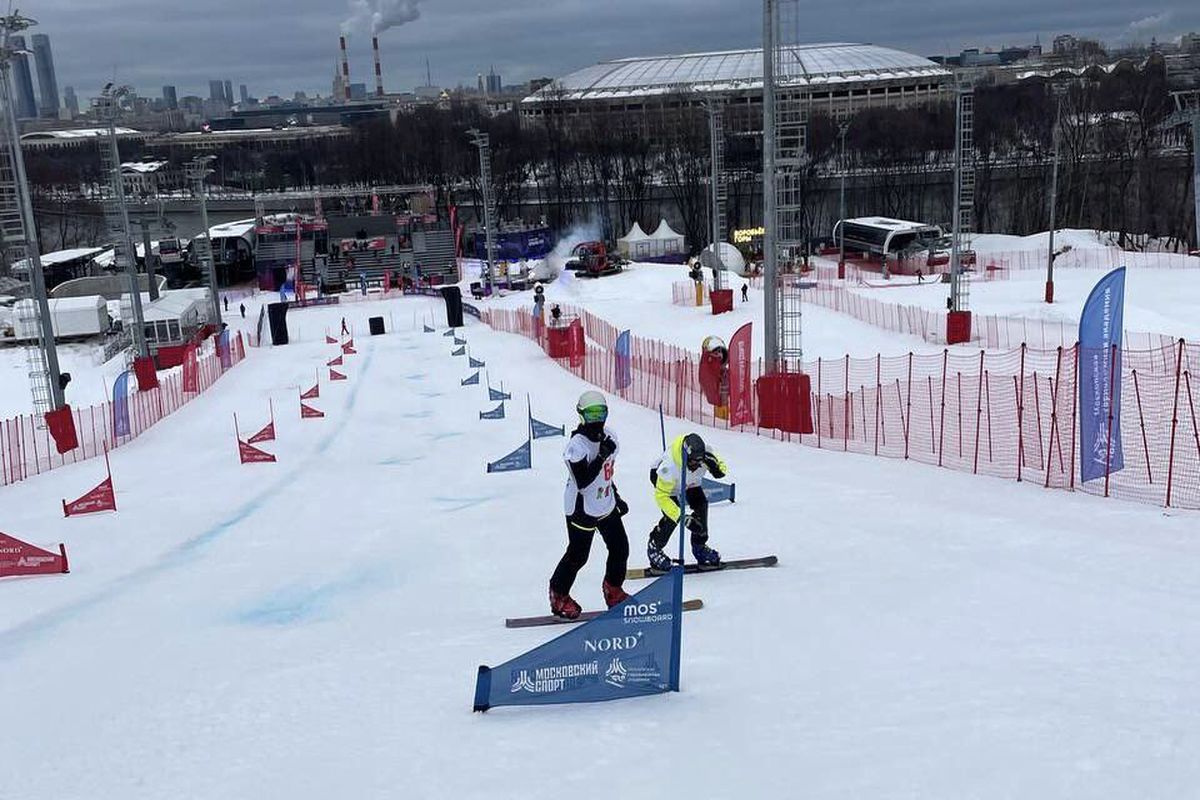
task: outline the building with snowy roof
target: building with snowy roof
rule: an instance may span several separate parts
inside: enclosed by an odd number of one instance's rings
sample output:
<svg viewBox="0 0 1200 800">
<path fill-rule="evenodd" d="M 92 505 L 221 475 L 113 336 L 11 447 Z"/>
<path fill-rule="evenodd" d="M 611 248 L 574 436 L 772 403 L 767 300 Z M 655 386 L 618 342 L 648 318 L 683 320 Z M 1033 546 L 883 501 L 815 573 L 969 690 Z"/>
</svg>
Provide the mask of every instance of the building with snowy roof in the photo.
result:
<svg viewBox="0 0 1200 800">
<path fill-rule="evenodd" d="M 729 124 L 736 130 L 760 130 L 763 77 L 761 48 L 707 53 L 629 58 L 600 63 L 563 76 L 521 101 L 522 119 L 529 123 L 553 114 L 569 118 L 616 117 L 647 130 L 658 116 L 720 96 L 726 101 Z M 800 99 L 809 101 L 811 111 L 839 119 L 867 108 L 904 107 L 951 99 L 953 88 L 951 71 L 924 57 L 872 44 L 833 43 L 788 46 L 777 76 L 784 91 L 798 93 Z"/>
</svg>

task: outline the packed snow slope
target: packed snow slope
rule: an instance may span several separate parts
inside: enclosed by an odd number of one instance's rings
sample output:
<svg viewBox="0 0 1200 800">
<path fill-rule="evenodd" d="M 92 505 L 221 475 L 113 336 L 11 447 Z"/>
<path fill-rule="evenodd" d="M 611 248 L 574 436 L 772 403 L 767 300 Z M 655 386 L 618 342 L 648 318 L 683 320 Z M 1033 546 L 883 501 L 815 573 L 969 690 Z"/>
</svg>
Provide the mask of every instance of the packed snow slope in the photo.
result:
<svg viewBox="0 0 1200 800">
<path fill-rule="evenodd" d="M 89 488 L 102 476 L 99 462 L 79 464 L 0 490 L 0 530 L 42 545 L 68 544 L 71 575 L 0 580 L 0 796 L 6 800 L 182 798 L 542 798 L 781 797 L 838 798 L 1187 797 L 1200 781 L 1200 634 L 1199 519 L 1183 514 L 708 429 L 702 433 L 730 462 L 739 502 L 712 509 L 712 543 L 728 558 L 776 553 L 779 568 L 688 577 L 684 596 L 704 598 L 705 608 L 685 616 L 681 694 L 595 705 L 470 711 L 477 665 L 499 663 L 553 637 L 551 629 L 506 630 L 504 617 L 546 612 L 546 581 L 564 546 L 562 439 L 535 442 L 533 470 L 486 476 L 483 466 L 524 442 L 526 392 L 539 419 L 569 425 L 582 384 L 525 341 L 471 324 L 464 333 L 491 381 L 515 393 L 504 421 L 481 421 L 487 388 L 459 385 L 470 373 L 447 337 L 408 331 L 357 339 L 346 383 L 321 383 L 320 420 L 299 420 L 297 394 L 335 351 L 315 337 L 281 348 L 257 350 L 206 393 L 112 456 L 119 512 L 62 520 L 58 500 Z M 632 509 L 627 521 L 637 565 L 656 515 L 645 473 L 661 447 L 656 413 L 613 400 L 610 420 L 621 439 L 616 478 Z M 432 299 L 292 312 L 290 325 L 336 329 L 343 314 L 361 332 L 367 316 L 443 315 Z M 231 415 L 249 432 L 266 423 L 268 398 L 275 402 L 278 464 L 238 465 Z M 599 606 L 603 548 L 599 542 L 573 593 L 587 608 Z M 668 419 L 668 436 L 685 429 Z"/>
</svg>

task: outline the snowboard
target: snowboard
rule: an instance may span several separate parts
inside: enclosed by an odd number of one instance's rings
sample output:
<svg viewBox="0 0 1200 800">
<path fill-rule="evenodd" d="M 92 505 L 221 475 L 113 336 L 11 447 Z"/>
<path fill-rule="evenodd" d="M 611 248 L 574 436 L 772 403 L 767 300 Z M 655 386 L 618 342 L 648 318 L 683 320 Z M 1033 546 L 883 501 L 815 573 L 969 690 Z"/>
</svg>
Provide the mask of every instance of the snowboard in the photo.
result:
<svg viewBox="0 0 1200 800">
<path fill-rule="evenodd" d="M 504 625 L 508 628 L 522 628 L 540 626 L 564 624 L 570 624 L 592 620 L 603 615 L 607 610 L 584 611 L 575 619 L 567 619 L 551 615 L 529 617 L 507 618 Z M 691 599 L 683 601 L 683 611 L 697 610 L 703 607 L 703 601 L 699 599 Z"/>
<path fill-rule="evenodd" d="M 698 564 L 685 564 L 684 569 L 685 574 L 692 574 L 764 567 L 774 567 L 778 562 L 777 556 L 772 555 L 758 558 L 725 561 L 718 567 L 701 568 Z M 658 577 L 666 573 L 652 571 L 650 567 L 628 568 L 626 575 L 626 580 L 635 580 Z"/>
</svg>

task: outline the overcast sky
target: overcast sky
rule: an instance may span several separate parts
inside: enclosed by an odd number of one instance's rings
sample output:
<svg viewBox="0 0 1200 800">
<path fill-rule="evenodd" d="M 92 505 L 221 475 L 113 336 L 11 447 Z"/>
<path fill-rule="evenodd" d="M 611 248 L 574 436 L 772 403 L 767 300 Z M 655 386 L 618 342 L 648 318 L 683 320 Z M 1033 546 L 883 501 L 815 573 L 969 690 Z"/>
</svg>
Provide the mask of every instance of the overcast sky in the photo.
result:
<svg viewBox="0 0 1200 800">
<path fill-rule="evenodd" d="M 119 82 L 133 85 L 143 96 L 159 96 L 163 84 L 177 84 L 180 93 L 207 96 L 209 78 L 248 84 L 252 96 L 290 95 L 296 90 L 329 94 L 336 59 L 338 30 L 350 21 L 351 79 L 373 85 L 369 30 L 372 10 L 395 19 L 419 17 L 380 33 L 385 88 L 405 91 L 424 81 L 425 57 L 430 59 L 435 85 L 475 84 L 475 75 L 494 65 L 507 85 L 540 76 L 554 77 L 602 60 L 631 56 L 756 47 L 761 44 L 761 0 L 279 0 L 273 3 L 243 0 L 25 0 L 20 10 L 40 23 L 33 31 L 50 35 L 61 89 L 72 84 L 83 102 L 115 75 Z M 1008 0 L 987 5 L 969 0 L 929 0 L 920 4 L 897 0 L 801 0 L 809 19 L 801 36 L 806 41 L 860 41 L 892 46 L 921 54 L 956 53 L 964 47 L 1031 43 L 1039 33 L 1044 44 L 1063 31 L 1097 37 L 1111 43 L 1171 38 L 1200 27 L 1200 4 L 1194 0 L 1168 0 L 1149 4 L 1099 0 Z"/>
</svg>

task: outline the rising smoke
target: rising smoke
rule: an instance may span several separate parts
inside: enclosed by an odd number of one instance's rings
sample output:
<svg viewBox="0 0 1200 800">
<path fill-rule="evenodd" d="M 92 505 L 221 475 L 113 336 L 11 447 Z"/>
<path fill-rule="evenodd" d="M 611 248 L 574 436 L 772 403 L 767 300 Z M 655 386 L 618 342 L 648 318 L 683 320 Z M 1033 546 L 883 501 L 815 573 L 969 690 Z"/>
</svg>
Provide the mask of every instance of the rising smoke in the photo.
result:
<svg viewBox="0 0 1200 800">
<path fill-rule="evenodd" d="M 351 15 L 342 25 L 343 33 L 366 30 L 375 35 L 394 27 L 400 26 L 418 19 L 420 15 L 419 0 L 350 0 Z"/>
</svg>

